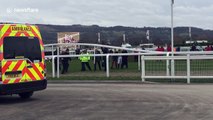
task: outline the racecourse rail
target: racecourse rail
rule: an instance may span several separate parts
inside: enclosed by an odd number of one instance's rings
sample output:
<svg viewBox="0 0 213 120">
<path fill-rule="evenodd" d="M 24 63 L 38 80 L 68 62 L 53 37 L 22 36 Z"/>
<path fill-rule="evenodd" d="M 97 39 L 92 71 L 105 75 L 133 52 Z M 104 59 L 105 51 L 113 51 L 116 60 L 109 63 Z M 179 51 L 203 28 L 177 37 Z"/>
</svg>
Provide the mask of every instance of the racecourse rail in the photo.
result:
<svg viewBox="0 0 213 120">
<path fill-rule="evenodd" d="M 110 66 L 109 62 L 109 58 L 112 56 L 138 56 L 138 70 L 141 71 L 141 81 L 144 82 L 148 79 L 186 79 L 188 84 L 190 83 L 190 79 L 198 79 L 203 78 L 208 79 L 213 78 L 213 73 L 210 71 L 213 71 L 213 70 L 204 70 L 203 74 L 197 74 L 202 72 L 200 67 L 195 70 L 193 68 L 194 66 L 203 67 L 197 64 L 202 61 L 206 61 L 209 62 L 209 60 L 213 60 L 213 52 L 209 51 L 204 51 L 182 52 L 173 52 L 175 53 L 167 52 L 160 52 L 144 50 L 139 49 L 127 48 L 113 46 L 96 44 L 80 43 L 63 43 L 59 44 L 53 44 L 43 45 L 46 47 L 51 47 L 52 49 L 52 55 L 47 56 L 45 57 L 52 60 L 52 77 L 55 78 L 55 77 L 60 78 L 60 74 L 58 70 L 56 74 L 55 71 L 54 59 L 57 59 L 57 68 L 59 68 L 59 59 L 63 57 L 69 57 L 73 58 L 82 56 L 80 55 L 59 55 L 59 47 L 62 46 L 71 46 L 75 45 L 82 46 L 87 46 L 94 47 L 94 49 L 99 48 L 104 48 L 104 47 L 112 49 L 116 49 L 132 51 L 136 52 L 138 53 L 119 53 L 97 54 L 90 54 L 91 57 L 100 56 L 105 56 L 106 58 L 106 77 L 110 77 L 110 71 L 109 66 Z M 150 65 L 148 67 L 147 64 L 150 61 L 156 61 L 154 62 L 160 65 L 151 66 L 154 67 L 152 68 L 161 66 L 165 68 L 159 72 L 160 71 L 151 70 L 147 70 Z M 185 70 L 178 70 L 174 68 L 179 65 L 183 67 L 181 69 L 185 68 Z M 54 48 L 57 48 L 57 55 L 54 55 Z"/>
</svg>

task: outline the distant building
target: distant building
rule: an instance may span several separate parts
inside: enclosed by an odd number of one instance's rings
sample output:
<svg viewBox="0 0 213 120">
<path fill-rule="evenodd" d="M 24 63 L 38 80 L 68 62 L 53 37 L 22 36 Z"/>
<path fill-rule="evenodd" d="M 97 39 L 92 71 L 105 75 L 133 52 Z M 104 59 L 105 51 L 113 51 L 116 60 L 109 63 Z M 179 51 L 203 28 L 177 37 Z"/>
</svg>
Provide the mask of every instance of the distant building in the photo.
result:
<svg viewBox="0 0 213 120">
<path fill-rule="evenodd" d="M 145 44 L 140 44 L 140 47 L 143 48 L 154 48 L 156 46 L 152 43 L 147 43 Z"/>
<path fill-rule="evenodd" d="M 197 40 L 195 41 L 186 41 L 185 44 L 190 44 L 199 43 L 197 44 L 204 43 L 208 43 L 208 40 Z"/>
</svg>

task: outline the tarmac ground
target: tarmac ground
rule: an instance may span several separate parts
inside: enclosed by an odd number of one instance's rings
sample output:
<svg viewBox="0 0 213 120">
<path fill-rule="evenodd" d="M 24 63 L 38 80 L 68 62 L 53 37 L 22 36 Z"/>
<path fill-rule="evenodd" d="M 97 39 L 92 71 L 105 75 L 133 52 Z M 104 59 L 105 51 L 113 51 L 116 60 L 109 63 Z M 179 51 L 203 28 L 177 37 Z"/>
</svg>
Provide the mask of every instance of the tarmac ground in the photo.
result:
<svg viewBox="0 0 213 120">
<path fill-rule="evenodd" d="M 118 84 L 110 83 L 104 83 L 100 84 L 93 83 L 55 84 L 50 83 L 46 90 L 35 92 L 31 99 L 25 100 L 20 99 L 17 95 L 9 96 L 0 96 L 0 120 L 213 120 L 213 85 L 177 85 L 155 84 L 141 84 L 131 83 L 127 84 L 117 83 Z"/>
</svg>

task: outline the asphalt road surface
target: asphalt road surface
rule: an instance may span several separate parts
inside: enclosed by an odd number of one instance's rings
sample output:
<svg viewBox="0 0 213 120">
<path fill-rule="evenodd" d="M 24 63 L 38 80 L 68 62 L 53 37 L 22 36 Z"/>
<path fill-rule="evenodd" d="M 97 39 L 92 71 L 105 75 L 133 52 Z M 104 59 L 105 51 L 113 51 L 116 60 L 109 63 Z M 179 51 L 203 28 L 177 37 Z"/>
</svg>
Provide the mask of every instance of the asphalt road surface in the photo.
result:
<svg viewBox="0 0 213 120">
<path fill-rule="evenodd" d="M 16 96 L 0 96 L 0 120 L 213 120 L 213 85 L 163 85 L 141 84 L 49 84 L 47 90 L 36 92 L 32 98 L 28 100 L 23 100 Z"/>
</svg>

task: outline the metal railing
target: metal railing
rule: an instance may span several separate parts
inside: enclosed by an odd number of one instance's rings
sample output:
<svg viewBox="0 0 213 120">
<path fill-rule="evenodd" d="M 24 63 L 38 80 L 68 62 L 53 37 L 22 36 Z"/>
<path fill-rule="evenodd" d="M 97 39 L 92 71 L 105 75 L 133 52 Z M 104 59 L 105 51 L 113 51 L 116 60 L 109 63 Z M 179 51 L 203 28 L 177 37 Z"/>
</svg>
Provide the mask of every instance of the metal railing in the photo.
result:
<svg viewBox="0 0 213 120">
<path fill-rule="evenodd" d="M 141 72 L 141 81 L 144 82 L 148 79 L 186 79 L 188 84 L 191 82 L 191 79 L 209 78 L 213 78 L 213 52 L 207 52 L 201 51 L 197 52 L 176 52 L 172 54 L 170 53 L 172 52 L 162 52 L 150 51 L 138 50 L 136 51 L 140 53 L 122 53 L 110 54 L 112 53 L 106 54 L 90 54 L 91 58 L 92 57 L 100 56 L 105 57 L 106 65 L 106 77 L 110 77 L 110 57 L 115 56 L 138 56 L 137 69 L 137 70 Z M 62 58 L 66 57 L 77 58 L 81 56 L 82 55 L 59 55 L 59 44 L 52 44 L 46 46 L 52 46 L 56 45 L 57 51 L 57 55 L 53 55 L 53 51 L 51 55 L 45 57 L 51 59 L 52 63 L 52 75 L 53 79 L 55 77 L 59 78 L 60 77 L 59 68 L 59 59 Z M 105 47 L 117 49 L 122 49 L 135 51 L 135 49 L 131 49 L 118 47 L 108 46 L 95 44 L 97 48 L 98 47 Z M 55 73 L 55 64 L 54 60 L 57 59 L 57 73 Z M 95 45 L 93 44 L 86 44 L 80 43 L 76 45 Z M 67 44 L 62 44 L 65 45 Z"/>
<path fill-rule="evenodd" d="M 180 54 L 177 56 L 142 56 L 141 62 L 142 60 L 142 65 L 141 78 L 144 83 L 145 79 L 155 79 L 159 78 L 164 79 L 187 79 L 187 83 L 190 83 L 190 79 L 194 79 L 201 78 L 205 79 L 206 78 L 213 78 L 213 63 L 213 55 L 208 55 L 204 54 L 202 55 L 198 55 L 187 53 L 189 54 Z M 149 65 L 146 63 L 151 61 L 155 61 L 155 64 L 151 64 L 155 67 L 162 68 L 159 70 L 153 70 L 147 69 L 145 68 Z M 169 63 L 174 59 L 175 69 L 173 74 L 171 70 L 171 63 Z M 200 64 L 196 63 L 193 61 L 198 61 L 202 63 Z M 161 67 L 158 65 L 163 64 L 165 65 L 161 65 Z M 151 68 L 150 65 L 149 68 Z M 151 70 L 151 75 L 150 73 Z"/>
<path fill-rule="evenodd" d="M 92 57 L 99 56 L 105 56 L 106 58 L 106 77 L 110 77 L 110 71 L 109 67 L 110 65 L 109 58 L 112 56 L 139 56 L 138 64 L 138 68 L 141 72 L 141 79 L 143 83 L 146 79 L 154 78 L 153 79 L 159 78 L 168 79 L 187 79 L 187 83 L 190 83 L 190 79 L 203 78 L 213 78 L 213 53 L 208 52 L 208 53 L 203 52 L 202 54 L 200 53 L 190 52 L 192 53 L 178 53 L 173 56 L 169 56 L 171 55 L 167 53 L 157 53 L 159 54 L 153 53 L 141 53 L 111 54 L 93 54 L 89 55 Z M 59 59 L 63 57 L 79 57 L 82 55 L 55 55 L 51 56 L 45 56 L 48 58 L 52 59 L 52 77 L 55 77 L 60 78 L 60 74 L 58 70 L 56 75 L 55 74 L 55 70 L 54 59 L 58 60 L 57 68 L 59 71 Z M 174 60 L 175 68 L 173 72 L 171 69 L 171 61 Z"/>
</svg>

